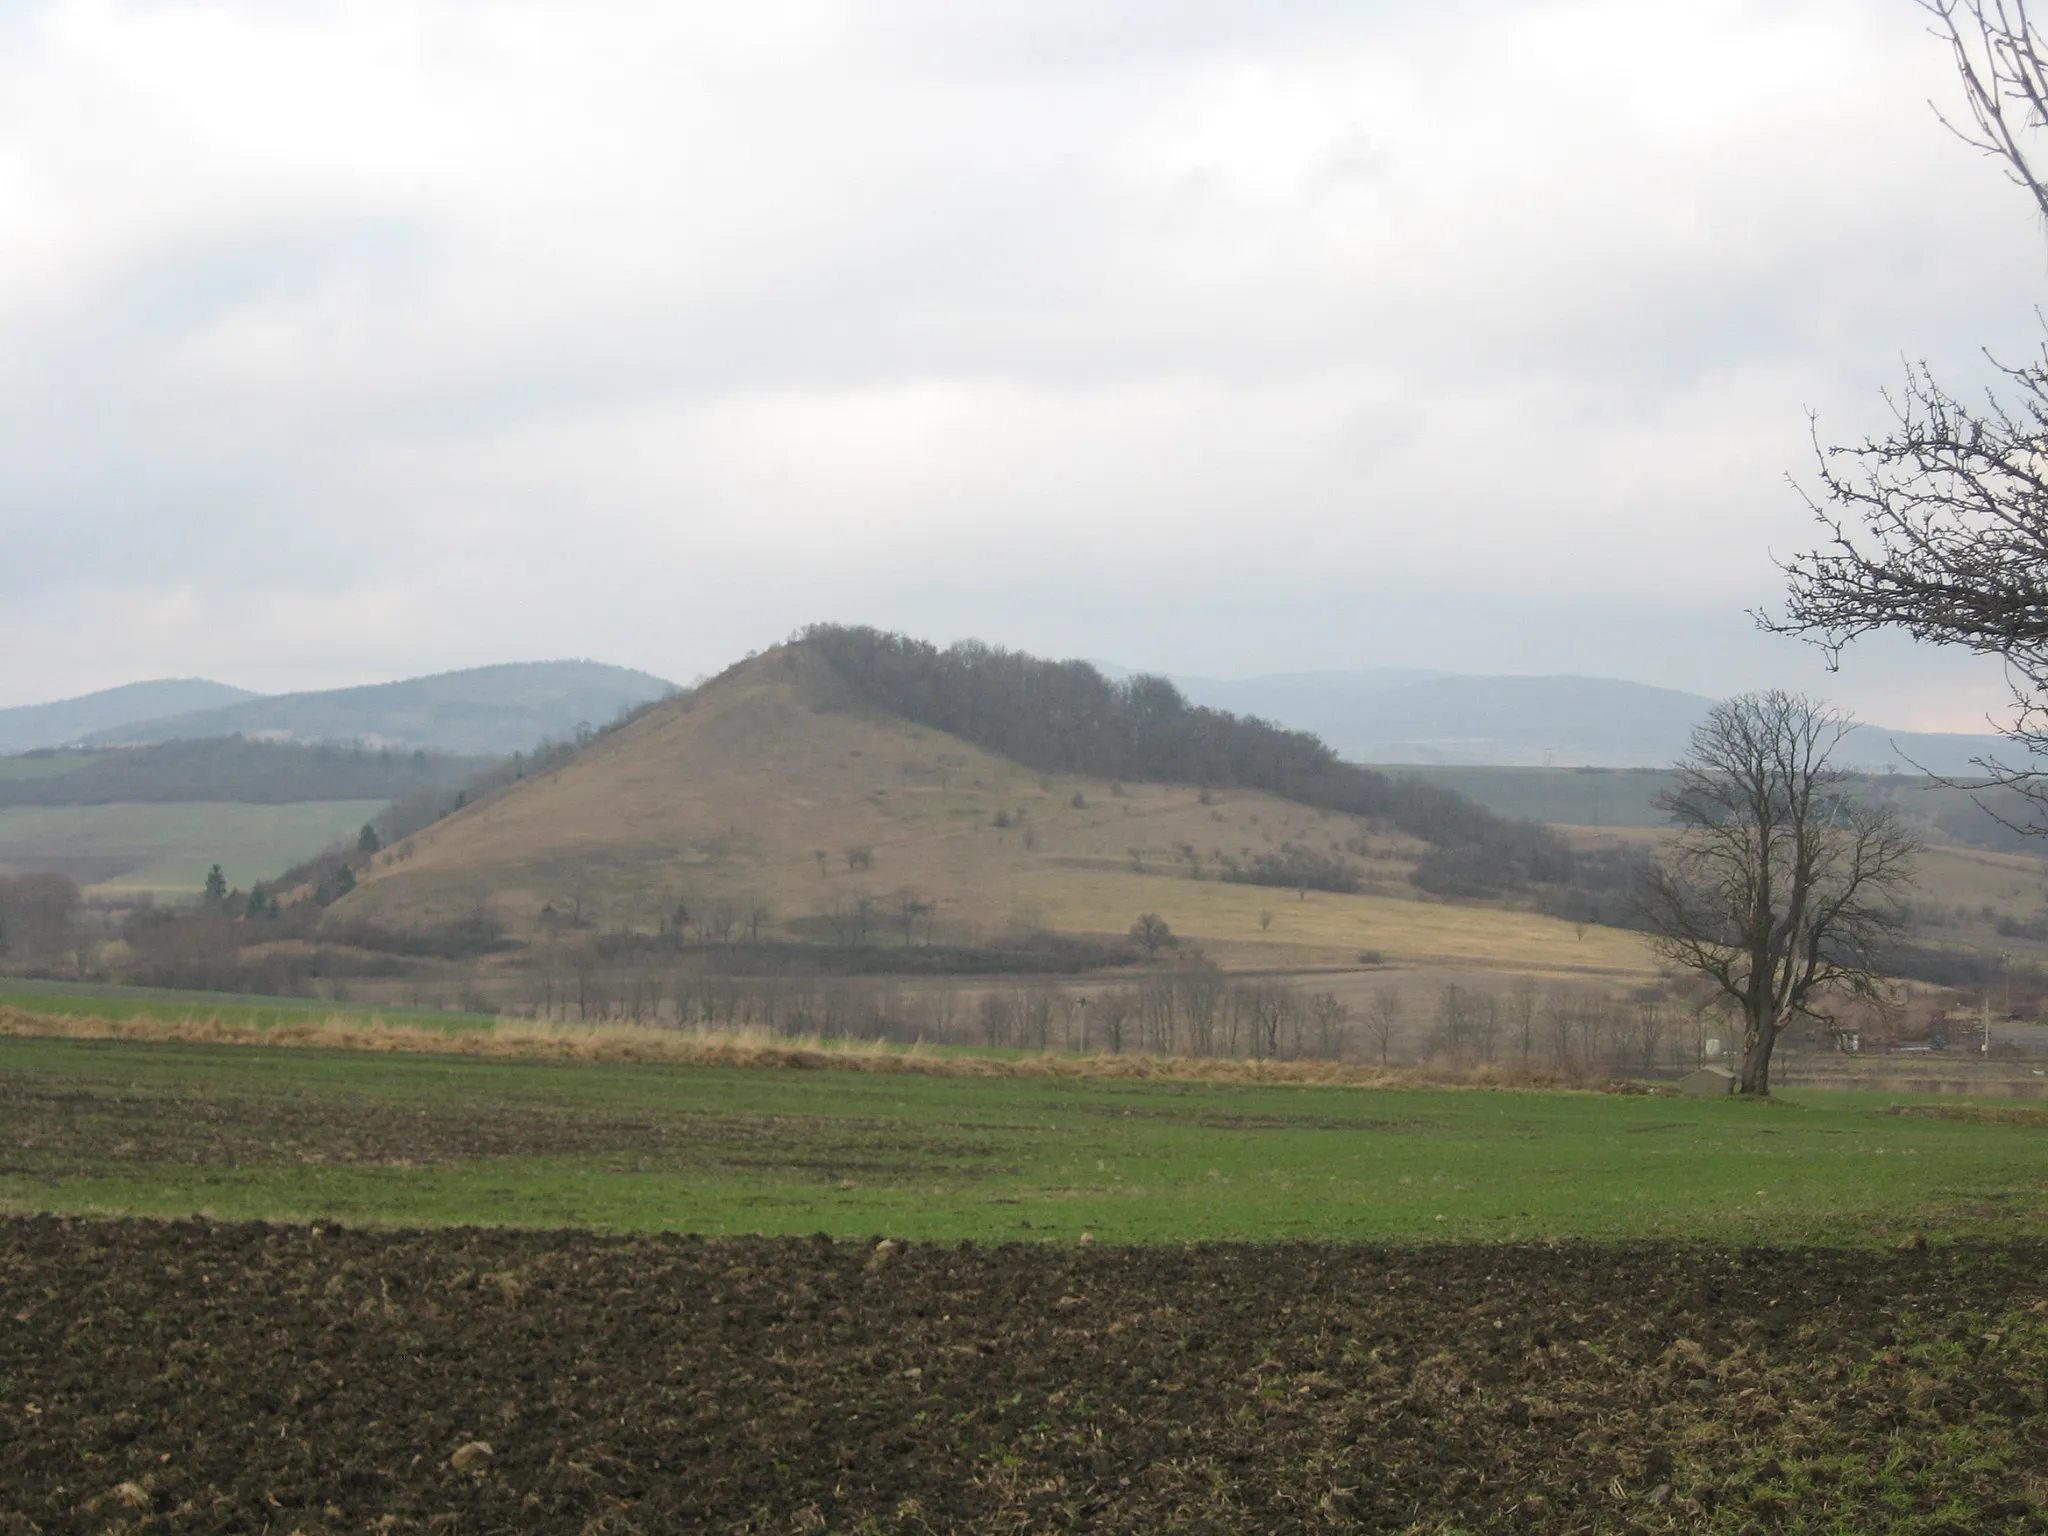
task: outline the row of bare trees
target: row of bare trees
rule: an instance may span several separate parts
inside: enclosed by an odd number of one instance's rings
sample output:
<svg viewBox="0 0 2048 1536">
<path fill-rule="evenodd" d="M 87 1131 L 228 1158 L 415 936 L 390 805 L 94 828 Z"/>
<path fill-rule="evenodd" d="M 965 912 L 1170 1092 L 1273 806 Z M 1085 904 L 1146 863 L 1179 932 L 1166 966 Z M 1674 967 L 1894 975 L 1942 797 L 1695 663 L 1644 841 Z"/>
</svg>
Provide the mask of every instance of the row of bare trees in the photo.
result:
<svg viewBox="0 0 2048 1536">
<path fill-rule="evenodd" d="M 788 1036 L 970 1043 L 1008 1049 L 1274 1060 L 1351 1060 L 1387 1065 L 1432 1060 L 1661 1075 L 1689 1070 L 1705 1058 L 1705 1041 L 1716 1037 L 1735 1050 L 1740 1027 L 1697 997 L 1649 988 L 1627 996 L 1568 986 L 1542 988 L 1526 978 L 1501 988 L 1455 983 L 1415 997 L 1392 985 L 1380 987 L 1355 1007 L 1339 997 L 1268 978 L 1233 979 L 1210 963 L 1187 962 L 1135 980 L 1093 984 L 1044 978 L 924 985 L 889 977 L 727 975 L 693 966 L 600 966 L 563 952 L 528 973 L 523 1009 L 546 1020 L 765 1032 Z"/>
<path fill-rule="evenodd" d="M 1726 1018 L 1650 990 L 1626 997 L 1566 987 L 1543 990 L 1525 979 L 1502 991 L 1452 984 L 1440 989 L 1421 1055 L 1467 1062 L 1494 1062 L 1555 1068 L 1581 1067 L 1649 1075 L 1685 1072 L 1701 1063 L 1708 1039 L 1728 1040 L 1734 1028 Z"/>
<path fill-rule="evenodd" d="M 1000 1048 L 1280 1059 L 1336 1059 L 1350 1054 L 1354 1035 L 1349 1007 L 1330 993 L 1313 993 L 1273 980 L 1231 981 L 1210 965 L 1190 964 L 1131 983 L 1095 987 L 1038 979 L 982 985 L 908 986 L 888 977 L 732 976 L 687 966 L 596 967 L 565 955 L 533 968 L 527 979 L 523 1009 L 542 1019 L 572 1022 L 618 1021 L 646 1026 L 766 1031 L 777 1035 L 973 1042 Z"/>
<path fill-rule="evenodd" d="M 729 976 L 694 968 L 606 967 L 549 963 L 534 969 L 528 980 L 524 1009 L 539 1019 L 560 1022 L 620 1022 L 642 1026 L 765 1032 L 782 1036 L 911 1041 L 955 1039 L 961 1035 L 962 999 L 953 988 L 907 989 L 891 977 Z"/>
<path fill-rule="evenodd" d="M 1271 979 L 1231 981 L 1210 965 L 1191 964 L 1128 984 L 1081 991 L 1026 986 L 984 996 L 977 1016 L 986 1042 L 1044 1048 L 1048 1040 L 1068 1049 L 1159 1055 L 1255 1059 L 1341 1059 L 1350 1053 L 1351 1008 L 1331 993 L 1314 993 Z"/>
<path fill-rule="evenodd" d="M 1190 964 L 1126 985 L 1076 989 L 1031 982 L 982 994 L 974 1017 L 981 1042 L 994 1046 L 1249 1059 L 1342 1058 L 1350 1040 L 1350 1009 L 1332 994 L 1312 994 L 1274 980 L 1229 982 L 1213 965 Z"/>
</svg>

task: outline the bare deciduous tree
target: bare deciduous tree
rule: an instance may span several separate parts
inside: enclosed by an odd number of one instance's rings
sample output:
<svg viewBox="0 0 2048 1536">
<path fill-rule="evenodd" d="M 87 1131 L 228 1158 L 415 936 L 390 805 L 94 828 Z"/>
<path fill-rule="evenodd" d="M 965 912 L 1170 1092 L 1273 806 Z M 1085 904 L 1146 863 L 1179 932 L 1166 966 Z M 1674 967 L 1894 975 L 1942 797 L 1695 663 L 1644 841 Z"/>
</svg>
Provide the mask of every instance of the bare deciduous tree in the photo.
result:
<svg viewBox="0 0 2048 1536">
<path fill-rule="evenodd" d="M 1179 966 L 1175 980 L 1181 1012 L 1185 1020 L 1189 1047 L 1194 1054 L 1201 1056 L 1211 1055 L 1216 1051 L 1219 1018 L 1226 1001 L 1222 978 L 1213 963 L 1197 961 Z"/>
<path fill-rule="evenodd" d="M 1772 1051 L 1786 1028 L 1800 1017 L 1823 1019 L 1830 997 L 1874 995 L 1880 988 L 1879 959 L 1902 927 L 1898 900 L 1909 885 L 1917 846 L 1889 805 L 1857 798 L 1829 759 L 1850 724 L 1845 716 L 1799 696 L 1775 691 L 1740 696 L 1717 705 L 1693 733 L 1691 753 L 1675 767 L 1675 783 L 1658 801 L 1680 831 L 1645 885 L 1643 914 L 1662 957 L 1711 981 L 1740 1011 L 1744 1036 L 1740 1092 L 1767 1095 Z"/>
<path fill-rule="evenodd" d="M 2003 162 L 2008 177 L 2032 197 L 2044 218 L 2048 218 L 2048 188 L 2032 165 L 2026 147 L 2026 133 L 2048 126 L 2048 61 L 2031 27 L 2026 0 L 1915 0 L 1938 23 L 1936 35 L 1948 42 L 1973 125 L 1963 129 L 1937 107 L 1936 116 L 1966 143 Z"/>
<path fill-rule="evenodd" d="M 729 943 L 734 928 L 740 917 L 740 910 L 731 898 L 720 897 L 704 903 L 700 909 L 699 920 L 700 934 L 706 942 Z"/>
<path fill-rule="evenodd" d="M 1815 639 L 1834 659 L 1849 640 L 1881 630 L 1902 630 L 1920 640 L 1998 658 L 2006 667 L 2017 715 L 2005 733 L 2029 754 L 2048 752 L 2048 347 L 2030 362 L 1998 366 L 2006 385 L 1976 405 L 1942 387 L 1925 363 L 1910 366 L 1903 391 L 1889 401 L 1895 423 L 1885 437 L 1823 448 L 1816 435 L 1819 491 L 1801 491 L 1826 534 L 1822 546 L 1785 563 L 1789 597 L 1783 616 L 1761 618 L 1765 628 Z M 1963 141 L 1995 158 L 2048 218 L 2048 190 L 2029 157 L 2028 140 L 2048 124 L 2048 63 L 2022 0 L 1917 0 L 1951 50 L 1968 111 L 1967 126 L 1936 112 Z M 1988 775 L 2029 795 L 2036 809 L 2034 831 L 2048 831 L 2048 790 L 2037 764 L 1980 763 Z"/>
<path fill-rule="evenodd" d="M 1120 1054 L 1124 1049 L 1126 1025 L 1135 1009 L 1135 996 L 1124 989 L 1110 989 L 1098 995 L 1093 1017 L 1098 1021 L 1101 1036 L 1110 1052 Z"/>
<path fill-rule="evenodd" d="M 1554 988 L 1545 999 L 1544 1016 L 1550 1047 L 1552 1064 L 1560 1067 L 1573 1058 L 1574 1036 L 1582 1034 L 1580 1001 L 1574 993 L 1564 988 Z"/>
<path fill-rule="evenodd" d="M 1491 991 L 1482 991 L 1470 1001 L 1469 1016 L 1473 1043 L 1481 1060 L 1491 1062 L 1494 1058 L 1503 1023 L 1499 997 Z"/>
<path fill-rule="evenodd" d="M 1261 981 L 1244 987 L 1246 1015 L 1251 1025 L 1251 1053 L 1255 1059 L 1277 1059 L 1283 1055 L 1283 1032 L 1297 1021 L 1298 1001 L 1292 990 L 1279 982 Z"/>
<path fill-rule="evenodd" d="M 1535 982 L 1528 978 L 1521 978 L 1514 983 L 1509 992 L 1507 1010 L 1513 1024 L 1521 1062 L 1526 1065 L 1533 1056 L 1538 996 Z"/>
<path fill-rule="evenodd" d="M 918 921 L 931 913 L 932 904 L 911 887 L 905 886 L 898 890 L 892 900 L 892 915 L 903 936 L 903 944 L 907 949 L 913 942 Z"/>
<path fill-rule="evenodd" d="M 1439 993 L 1437 1009 L 1437 1027 L 1431 1044 L 1437 1052 L 1462 1061 L 1470 1048 L 1472 1036 L 1472 1001 L 1465 989 L 1454 983 L 1445 985 Z"/>
<path fill-rule="evenodd" d="M 978 1011 L 978 1021 L 986 1044 L 991 1047 L 1003 1047 L 1009 1044 L 1014 1015 L 1010 999 L 999 992 L 990 992 L 981 999 Z"/>
<path fill-rule="evenodd" d="M 1169 924 L 1157 914 L 1148 912 L 1140 915 L 1130 927 L 1130 937 L 1144 949 L 1148 959 L 1154 959 L 1162 948 L 1176 947 L 1179 941 L 1173 934 Z"/>
<path fill-rule="evenodd" d="M 1335 1060 L 1343 1056 L 1350 1009 L 1332 993 L 1322 993 L 1309 998 L 1307 1010 L 1314 1029 L 1315 1053 L 1324 1059 Z"/>
<path fill-rule="evenodd" d="M 1053 1049 L 1052 1026 L 1057 1010 L 1057 991 L 1045 982 L 1033 982 L 1019 988 L 1016 995 L 1014 1013 L 1020 1032 L 1020 1044 L 1034 1047 L 1042 1052 Z"/>
<path fill-rule="evenodd" d="M 1402 1010 L 1402 999 L 1398 988 L 1388 986 L 1375 993 L 1368 1014 L 1368 1032 L 1378 1048 L 1382 1066 L 1388 1065 L 1391 1040 L 1398 1028 Z"/>
</svg>

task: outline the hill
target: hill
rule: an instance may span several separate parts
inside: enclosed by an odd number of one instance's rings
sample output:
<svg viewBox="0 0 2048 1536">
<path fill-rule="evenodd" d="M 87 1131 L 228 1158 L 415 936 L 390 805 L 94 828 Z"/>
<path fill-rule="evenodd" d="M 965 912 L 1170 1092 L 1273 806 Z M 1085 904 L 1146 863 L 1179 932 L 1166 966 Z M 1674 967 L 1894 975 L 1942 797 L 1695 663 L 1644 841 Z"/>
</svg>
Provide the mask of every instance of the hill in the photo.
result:
<svg viewBox="0 0 2048 1536">
<path fill-rule="evenodd" d="M 85 806 L 118 804 L 231 803 L 274 805 L 320 801 L 392 801 L 435 789 L 452 792 L 495 764 L 498 759 L 369 749 L 358 746 L 312 745 L 233 738 L 181 740 L 130 749 L 41 753 L 11 762 L 17 772 L 0 772 L 0 806 Z"/>
<path fill-rule="evenodd" d="M 214 709 L 259 698 L 255 693 L 202 679 L 170 679 L 133 683 L 74 698 L 42 704 L 0 709 L 0 755 L 75 744 L 94 734 L 169 715 Z"/>
<path fill-rule="evenodd" d="M 1349 758 L 1374 764 L 1541 766 L 1636 768 L 1665 766 L 1686 751 L 1691 730 L 1715 701 L 1703 695 L 1613 679 L 1573 676 L 1469 676 L 1440 674 L 1393 682 L 1402 674 L 1380 670 L 1275 675 L 1230 681 L 1180 679 L 1189 698 L 1313 732 Z M 1948 776 L 1970 776 L 1977 758 L 2012 755 L 2010 745 L 1994 735 L 1905 732 L 1876 724 L 1854 729 L 1840 754 L 1844 765 L 1872 772 L 1928 772 Z"/>
<path fill-rule="evenodd" d="M 90 745 L 122 745 L 238 735 L 301 742 L 340 742 L 486 756 L 505 756 L 613 719 L 624 711 L 673 691 L 673 685 L 644 672 L 585 661 L 562 661 L 482 667 L 390 683 L 265 697 L 103 729 L 85 738 Z"/>
<path fill-rule="evenodd" d="M 1569 924 L 1526 912 L 1466 911 L 1418 902 L 1406 878 L 1433 845 L 1385 821 L 1291 800 L 1212 775 L 1210 787 L 1023 762 L 883 706 L 812 642 L 776 649 L 599 737 L 568 761 L 507 786 L 384 851 L 331 912 L 334 921 L 401 928 L 465 922 L 482 909 L 523 937 L 581 928 L 651 932 L 677 919 L 695 927 L 871 943 L 982 942 L 1020 929 L 1121 937 L 1139 912 L 1154 911 L 1215 952 L 1288 951 L 1287 958 L 1354 963 L 1360 950 L 1395 944 L 1409 955 L 1567 967 L 1639 968 L 1641 948 L 1621 934 L 1582 938 Z M 1352 870 L 1354 891 L 1270 887 L 1218 878 L 1233 862 L 1240 877 L 1255 876 L 1261 861 L 1309 858 Z M 1112 735 L 1116 720 L 1095 720 L 1083 734 Z M 1418 806 L 1456 800 L 1434 790 Z"/>
</svg>

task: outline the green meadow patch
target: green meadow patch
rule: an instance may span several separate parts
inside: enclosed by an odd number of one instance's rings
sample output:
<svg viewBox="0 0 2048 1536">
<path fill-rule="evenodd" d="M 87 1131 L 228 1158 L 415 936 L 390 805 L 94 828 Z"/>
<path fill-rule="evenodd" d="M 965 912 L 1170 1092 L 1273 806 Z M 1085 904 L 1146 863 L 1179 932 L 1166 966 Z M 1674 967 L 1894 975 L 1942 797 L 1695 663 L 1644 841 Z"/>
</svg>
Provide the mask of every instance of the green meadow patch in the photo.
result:
<svg viewBox="0 0 2048 1536">
<path fill-rule="evenodd" d="M 212 864 L 220 863 L 232 884 L 245 888 L 341 840 L 352 840 L 360 826 L 384 809 L 382 799 L 264 804 L 218 802 L 0 806 L 0 863 L 18 869 L 56 869 L 70 874 L 91 892 L 129 897 L 147 893 L 158 897 L 197 896 Z"/>
<path fill-rule="evenodd" d="M 412 1225 L 469 1223 L 726 1234 L 887 1234 L 902 1238 L 1167 1243 L 1201 1240 L 1456 1241 L 1635 1240 L 1879 1244 L 1924 1234 L 1937 1239 L 2048 1236 L 2048 1126 L 1900 1113 L 1886 1095 L 1801 1093 L 1764 1104 L 1608 1094 L 758 1069 L 21 1037 L 0 1039 L 0 1209 Z"/>
</svg>

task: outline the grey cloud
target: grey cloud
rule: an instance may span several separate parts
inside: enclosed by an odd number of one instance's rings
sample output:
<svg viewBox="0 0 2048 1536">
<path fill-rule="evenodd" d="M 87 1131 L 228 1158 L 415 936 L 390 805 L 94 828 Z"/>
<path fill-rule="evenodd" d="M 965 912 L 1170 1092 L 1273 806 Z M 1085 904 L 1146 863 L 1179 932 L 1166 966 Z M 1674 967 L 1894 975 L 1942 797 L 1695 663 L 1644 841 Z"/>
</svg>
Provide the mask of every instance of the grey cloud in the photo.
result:
<svg viewBox="0 0 2048 1536">
<path fill-rule="evenodd" d="M 1329 662 L 1604 670 L 1716 692 L 1711 676 L 1770 672 L 1741 610 L 1773 595 L 1765 541 L 1801 532 L 1781 471 L 1802 466 L 1803 405 L 1850 428 L 1906 350 L 1970 371 L 1976 346 L 2026 332 L 2042 251 L 1993 175 L 1939 139 L 1918 96 L 1854 110 L 1912 122 L 1842 165 L 1840 139 L 1797 125 L 1776 159 L 1739 134 L 1681 153 L 1624 139 L 1552 168 L 1558 201 L 1484 179 L 1484 146 L 1439 141 L 1465 106 L 1420 95 L 1421 128 L 1376 99 L 1291 122 L 1278 147 L 1179 141 L 1220 77 L 1262 80 L 1277 118 L 1311 95 L 1308 65 L 1357 53 L 1403 69 L 1415 33 L 1572 17 L 1583 5 L 1190 5 L 945 7 L 924 3 L 846 8 L 754 83 L 745 49 L 675 75 L 689 101 L 585 138 L 610 199 L 580 200 L 577 176 L 470 163 L 423 132 L 419 176 L 363 152 L 364 171 L 255 163 L 247 208 L 214 187 L 67 305 L 22 315 L 0 282 L 0 606 L 44 624 L 49 592 L 191 593 L 150 632 L 199 671 L 219 629 L 340 596 L 385 617 L 374 642 L 333 616 L 307 620 L 299 667 L 342 644 L 396 672 L 552 649 L 687 675 L 826 612 L 1217 674 Z M 292 10 L 292 26 L 349 26 L 350 11 Z M 622 8 L 613 52 L 628 70 L 639 55 Z M 1815 4 L 1802 14 L 1848 27 L 1851 8 Z M 1675 590 L 1616 598 L 1650 572 Z M 1902 0 L 1899 49 L 1922 42 Z M 560 27 L 600 25 L 565 6 Z"/>
</svg>

